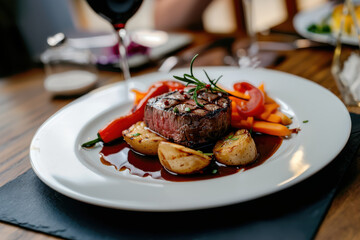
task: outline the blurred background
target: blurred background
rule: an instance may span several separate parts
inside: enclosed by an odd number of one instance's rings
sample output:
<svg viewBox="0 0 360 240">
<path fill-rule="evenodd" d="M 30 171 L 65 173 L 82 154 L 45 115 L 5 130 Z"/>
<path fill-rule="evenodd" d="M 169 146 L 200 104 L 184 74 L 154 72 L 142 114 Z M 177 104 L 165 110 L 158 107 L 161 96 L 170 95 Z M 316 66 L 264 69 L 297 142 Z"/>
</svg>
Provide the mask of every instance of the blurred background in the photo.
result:
<svg viewBox="0 0 360 240">
<path fill-rule="evenodd" d="M 47 49 L 46 38 L 59 32 L 63 32 L 66 36 L 76 38 L 113 33 L 113 28 L 109 23 L 94 12 L 90 8 L 85 0 L 16 0 L 12 1 L 6 0 L 0 0 L 0 30 L 1 34 L 0 43 L 0 77 L 8 76 L 25 70 L 39 63 L 40 55 Z M 222 35 L 236 35 L 240 34 L 243 16 L 239 16 L 239 0 L 212 0 L 201 16 L 201 24 L 176 27 L 160 25 L 156 23 L 155 6 L 157 0 L 144 0 L 140 9 L 127 24 L 128 31 L 139 29 L 159 29 L 168 31 L 192 29 L 204 31 Z M 295 13 L 289 7 L 299 11 L 318 6 L 327 0 L 253 0 L 254 16 L 254 27 L 256 31 L 265 34 L 271 28 L 291 19 Z"/>
</svg>

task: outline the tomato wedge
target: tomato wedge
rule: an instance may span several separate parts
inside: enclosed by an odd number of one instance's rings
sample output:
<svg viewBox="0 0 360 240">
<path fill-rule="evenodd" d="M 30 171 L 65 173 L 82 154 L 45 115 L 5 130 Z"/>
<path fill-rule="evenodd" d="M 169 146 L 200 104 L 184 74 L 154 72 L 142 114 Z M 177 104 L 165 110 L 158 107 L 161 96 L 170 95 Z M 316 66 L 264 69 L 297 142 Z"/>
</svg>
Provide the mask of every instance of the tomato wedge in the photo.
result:
<svg viewBox="0 0 360 240">
<path fill-rule="evenodd" d="M 235 90 L 244 94 L 248 94 L 250 96 L 250 100 L 248 101 L 243 101 L 241 105 L 237 104 L 236 108 L 239 114 L 246 117 L 253 116 L 260 114 L 264 111 L 265 98 L 263 93 L 257 88 L 251 84 L 246 82 L 240 82 L 234 84 L 234 88 Z"/>
</svg>

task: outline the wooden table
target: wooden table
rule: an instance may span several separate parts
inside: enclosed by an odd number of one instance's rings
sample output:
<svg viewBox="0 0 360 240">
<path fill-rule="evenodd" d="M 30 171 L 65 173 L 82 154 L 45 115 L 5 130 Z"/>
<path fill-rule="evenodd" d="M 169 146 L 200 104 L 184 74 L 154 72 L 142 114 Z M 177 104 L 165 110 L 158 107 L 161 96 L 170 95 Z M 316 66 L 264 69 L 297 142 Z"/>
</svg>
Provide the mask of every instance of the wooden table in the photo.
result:
<svg viewBox="0 0 360 240">
<path fill-rule="evenodd" d="M 61 108 L 76 98 L 54 98 L 43 89 L 44 71 L 40 68 L 35 68 L 25 72 L 0 80 L 0 186 L 12 180 L 30 168 L 29 153 L 29 146 L 32 138 L 36 131 L 45 120 Z M 317 234 L 315 239 L 360 239 L 360 159 L 359 154 L 348 171 L 334 200 Z M 271 68 L 300 76 L 311 80 L 323 86 L 339 96 L 335 83 L 331 74 L 330 69 L 333 53 L 333 47 L 306 49 L 282 52 L 280 61 Z M 2 239 L 51 239 L 55 237 L 30 231 L 4 223 L 0 223 L 0 235 Z M 218 49 L 210 51 L 200 56 L 197 61 L 197 65 L 219 65 L 223 64 L 222 60 L 226 52 Z M 99 86 L 122 80 L 122 75 L 118 73 L 101 71 L 99 74 L 100 80 Z M 210 41 L 216 37 L 205 33 L 195 33 L 194 38 L 194 43 L 187 48 L 190 49 Z M 157 70 L 157 65 L 151 65 L 133 72 L 133 76 L 149 73 Z M 266 38 L 278 40 L 286 40 L 286 38 L 277 36 L 270 36 Z M 181 55 L 184 51 L 193 51 L 186 49 L 180 52 Z M 356 107 L 350 111 L 359 111 Z"/>
</svg>

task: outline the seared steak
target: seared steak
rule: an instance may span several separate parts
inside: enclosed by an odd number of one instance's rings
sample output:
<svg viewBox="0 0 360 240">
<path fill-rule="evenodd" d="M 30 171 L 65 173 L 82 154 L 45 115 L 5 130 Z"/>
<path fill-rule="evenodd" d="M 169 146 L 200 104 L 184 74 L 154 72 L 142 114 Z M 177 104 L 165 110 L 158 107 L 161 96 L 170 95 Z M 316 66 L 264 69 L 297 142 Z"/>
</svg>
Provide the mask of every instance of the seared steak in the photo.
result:
<svg viewBox="0 0 360 240">
<path fill-rule="evenodd" d="M 225 93 L 213 93 L 203 90 L 198 93 L 198 102 L 204 106 L 199 107 L 192 98 L 192 94 L 182 90 L 163 94 L 155 98 L 150 99 L 147 104 L 145 109 L 144 120 L 148 128 L 173 142 L 190 147 L 196 147 L 216 140 L 225 135 L 230 126 L 231 116 L 231 101 Z"/>
</svg>

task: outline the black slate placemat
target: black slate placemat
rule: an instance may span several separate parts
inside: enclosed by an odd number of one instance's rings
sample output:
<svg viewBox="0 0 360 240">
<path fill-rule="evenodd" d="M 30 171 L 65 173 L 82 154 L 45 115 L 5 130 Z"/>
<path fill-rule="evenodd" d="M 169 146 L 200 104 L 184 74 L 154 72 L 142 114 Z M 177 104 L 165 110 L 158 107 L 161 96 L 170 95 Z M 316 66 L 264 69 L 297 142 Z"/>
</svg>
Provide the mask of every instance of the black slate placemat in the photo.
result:
<svg viewBox="0 0 360 240">
<path fill-rule="evenodd" d="M 255 200 L 239 204 L 213 209 L 184 212 L 156 213 L 123 211 L 94 206 L 74 200 L 62 195 L 51 189 L 41 182 L 31 169 L 27 172 L 0 188 L 0 220 L 11 224 L 56 236 L 72 239 L 278 239 L 313 239 L 329 207 L 341 180 L 355 155 L 360 143 L 360 115 L 351 114 L 353 127 L 351 136 L 346 146 L 338 156 L 327 166 L 315 175 L 292 187 L 277 193 Z"/>
</svg>

